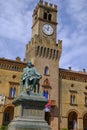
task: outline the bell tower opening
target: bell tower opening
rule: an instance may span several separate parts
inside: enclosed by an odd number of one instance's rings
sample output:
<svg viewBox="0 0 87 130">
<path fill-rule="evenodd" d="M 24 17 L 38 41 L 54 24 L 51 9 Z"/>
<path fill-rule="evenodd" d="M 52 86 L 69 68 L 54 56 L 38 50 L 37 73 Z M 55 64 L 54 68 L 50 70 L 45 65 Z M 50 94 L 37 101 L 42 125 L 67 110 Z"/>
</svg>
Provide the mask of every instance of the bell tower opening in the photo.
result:
<svg viewBox="0 0 87 130">
<path fill-rule="evenodd" d="M 33 19 L 32 24 L 32 38 L 36 35 L 38 35 L 42 37 L 46 37 L 49 38 L 54 39 L 55 42 L 56 38 L 56 34 L 57 22 L 57 5 L 53 5 L 53 4 L 46 2 L 42 2 L 44 1 L 40 0 L 36 7 L 35 8 L 33 12 L 32 19 Z M 43 26 L 46 25 L 45 27 Z"/>
</svg>

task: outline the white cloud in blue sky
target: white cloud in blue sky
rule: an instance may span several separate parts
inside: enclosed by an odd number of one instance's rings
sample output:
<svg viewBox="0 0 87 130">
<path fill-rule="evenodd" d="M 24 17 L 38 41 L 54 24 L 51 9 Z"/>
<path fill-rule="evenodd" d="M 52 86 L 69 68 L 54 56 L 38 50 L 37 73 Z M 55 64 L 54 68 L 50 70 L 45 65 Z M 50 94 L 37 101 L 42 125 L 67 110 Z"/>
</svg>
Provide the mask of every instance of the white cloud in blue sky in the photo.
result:
<svg viewBox="0 0 87 130">
<path fill-rule="evenodd" d="M 63 40 L 63 50 L 60 62 L 60 67 L 66 68 L 70 66 L 74 69 L 78 69 L 80 70 L 84 68 L 86 68 L 87 70 L 87 63 L 86 59 L 87 51 L 86 52 L 87 45 L 86 41 L 87 41 L 87 9 L 87 1 L 85 0 L 60 0 L 58 4 L 59 6 L 59 33 L 58 31 L 59 38 Z"/>
<path fill-rule="evenodd" d="M 87 52 L 86 50 L 87 46 L 87 42 L 86 44 L 87 38 L 87 0 L 47 0 L 47 2 L 50 2 L 58 5 L 58 23 L 57 38 L 63 40 L 63 48 L 61 57 L 60 62 L 60 67 L 63 68 L 67 68 L 70 66 L 74 69 L 78 69 L 80 70 L 84 68 L 86 68 L 87 70 L 87 62 L 86 58 Z M 24 58 L 25 50 L 25 46 L 31 38 L 32 15 L 32 12 L 34 8 L 39 0 L 0 0 L 0 57 L 4 57 L 10 59 L 14 59 L 18 56 L 21 57 L 22 61 Z"/>
</svg>

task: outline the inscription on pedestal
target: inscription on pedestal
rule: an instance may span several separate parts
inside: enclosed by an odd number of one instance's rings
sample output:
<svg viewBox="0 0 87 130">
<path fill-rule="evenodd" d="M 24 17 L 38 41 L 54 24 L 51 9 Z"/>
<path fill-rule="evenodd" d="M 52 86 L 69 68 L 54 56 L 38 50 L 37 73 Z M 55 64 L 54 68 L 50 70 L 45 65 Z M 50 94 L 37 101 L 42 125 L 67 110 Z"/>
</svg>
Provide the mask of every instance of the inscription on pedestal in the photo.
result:
<svg viewBox="0 0 87 130">
<path fill-rule="evenodd" d="M 41 118 L 39 117 L 44 118 L 44 112 L 45 111 L 36 109 L 32 109 L 28 106 L 26 105 L 22 107 L 22 116 L 25 117 L 31 117 L 29 118 L 34 117 L 35 119 L 35 117 L 39 118 Z"/>
</svg>

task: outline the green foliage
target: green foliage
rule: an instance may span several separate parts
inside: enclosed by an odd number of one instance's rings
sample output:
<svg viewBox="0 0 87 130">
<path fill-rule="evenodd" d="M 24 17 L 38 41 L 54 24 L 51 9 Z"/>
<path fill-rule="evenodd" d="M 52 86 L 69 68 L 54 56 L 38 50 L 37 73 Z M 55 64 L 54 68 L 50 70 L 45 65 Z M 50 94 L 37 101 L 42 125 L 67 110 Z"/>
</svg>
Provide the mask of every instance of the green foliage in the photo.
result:
<svg viewBox="0 0 87 130">
<path fill-rule="evenodd" d="M 1 130 L 7 130 L 8 128 L 8 126 L 6 124 L 5 126 L 1 126 L 0 129 Z"/>
</svg>

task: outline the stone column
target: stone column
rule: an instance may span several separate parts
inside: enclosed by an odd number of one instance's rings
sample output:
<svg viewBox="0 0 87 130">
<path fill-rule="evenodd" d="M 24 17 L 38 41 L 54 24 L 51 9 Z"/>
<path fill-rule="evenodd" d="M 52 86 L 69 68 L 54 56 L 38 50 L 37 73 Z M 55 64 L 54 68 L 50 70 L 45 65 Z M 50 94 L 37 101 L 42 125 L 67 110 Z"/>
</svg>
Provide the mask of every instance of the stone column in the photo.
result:
<svg viewBox="0 0 87 130">
<path fill-rule="evenodd" d="M 84 119 L 80 118 L 78 120 L 78 130 L 83 130 L 83 120 Z"/>
</svg>

